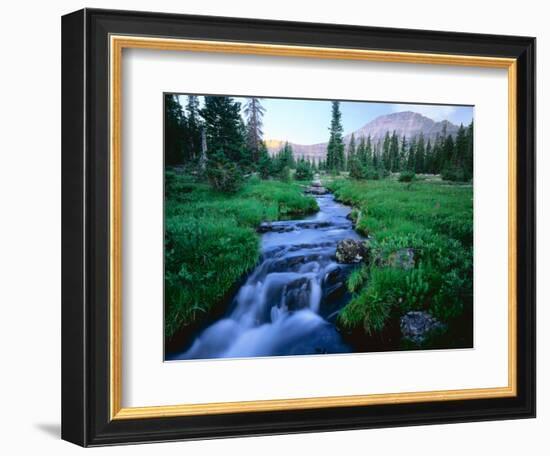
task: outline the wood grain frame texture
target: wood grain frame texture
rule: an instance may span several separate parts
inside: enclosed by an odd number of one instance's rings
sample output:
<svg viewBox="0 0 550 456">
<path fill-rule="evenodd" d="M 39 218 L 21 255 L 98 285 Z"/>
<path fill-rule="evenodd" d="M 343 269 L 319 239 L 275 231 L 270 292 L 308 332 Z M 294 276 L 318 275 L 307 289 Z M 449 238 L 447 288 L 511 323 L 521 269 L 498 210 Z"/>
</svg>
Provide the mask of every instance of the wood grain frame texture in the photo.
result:
<svg viewBox="0 0 550 456">
<path fill-rule="evenodd" d="M 535 309 L 534 118 L 535 114 L 534 73 L 534 38 L 419 31 L 241 19 L 99 10 L 82 10 L 63 17 L 63 111 L 63 257 L 62 438 L 84 446 L 122 443 L 376 427 L 509 418 L 532 417 L 535 412 Z M 509 190 L 508 385 L 504 387 L 370 395 L 122 408 L 121 325 L 122 146 L 121 133 L 122 53 L 127 48 L 280 56 L 300 58 L 337 59 L 497 68 L 508 70 L 508 186 Z"/>
</svg>

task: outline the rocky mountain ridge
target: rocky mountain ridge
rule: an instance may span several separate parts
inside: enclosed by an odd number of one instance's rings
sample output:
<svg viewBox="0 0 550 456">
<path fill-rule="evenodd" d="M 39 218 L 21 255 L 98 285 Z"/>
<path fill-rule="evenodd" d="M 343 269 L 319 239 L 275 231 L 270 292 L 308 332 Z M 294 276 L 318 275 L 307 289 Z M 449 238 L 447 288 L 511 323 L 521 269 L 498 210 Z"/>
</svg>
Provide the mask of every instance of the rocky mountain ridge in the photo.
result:
<svg viewBox="0 0 550 456">
<path fill-rule="evenodd" d="M 415 112 L 409 111 L 403 111 L 380 116 L 369 122 L 357 130 L 353 132 L 356 142 L 362 137 L 366 138 L 370 135 L 373 142 L 376 143 L 383 140 L 387 131 L 391 134 L 394 130 L 400 139 L 404 136 L 409 140 L 418 136 L 422 133 L 427 141 L 429 139 L 433 142 L 438 136 L 444 133 L 455 136 L 458 131 L 459 127 L 447 120 L 437 121 Z M 289 141 L 295 157 L 303 157 L 315 160 L 322 160 L 326 159 L 327 142 L 307 145 L 294 143 Z M 270 139 L 265 141 L 269 152 L 272 156 L 284 146 L 285 140 Z M 344 141 L 346 145 L 350 142 L 351 134 L 344 136 Z"/>
</svg>

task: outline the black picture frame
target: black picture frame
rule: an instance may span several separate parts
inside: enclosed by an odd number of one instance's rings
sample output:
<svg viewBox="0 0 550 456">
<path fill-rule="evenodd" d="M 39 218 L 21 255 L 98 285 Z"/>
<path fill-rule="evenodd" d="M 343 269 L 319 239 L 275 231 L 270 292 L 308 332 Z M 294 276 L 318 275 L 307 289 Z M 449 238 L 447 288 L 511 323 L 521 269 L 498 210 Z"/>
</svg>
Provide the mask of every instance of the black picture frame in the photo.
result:
<svg viewBox="0 0 550 456">
<path fill-rule="evenodd" d="M 85 9 L 64 16 L 62 22 L 62 438 L 81 446 L 93 446 L 129 443 L 371 428 L 535 417 L 535 38 L 474 34 L 216 17 L 89 9 Z M 358 406 L 176 417 L 110 420 L 109 276 L 109 36 L 113 34 L 329 47 L 515 58 L 517 62 L 517 221 L 517 281 L 517 393 L 515 397 Z"/>
</svg>

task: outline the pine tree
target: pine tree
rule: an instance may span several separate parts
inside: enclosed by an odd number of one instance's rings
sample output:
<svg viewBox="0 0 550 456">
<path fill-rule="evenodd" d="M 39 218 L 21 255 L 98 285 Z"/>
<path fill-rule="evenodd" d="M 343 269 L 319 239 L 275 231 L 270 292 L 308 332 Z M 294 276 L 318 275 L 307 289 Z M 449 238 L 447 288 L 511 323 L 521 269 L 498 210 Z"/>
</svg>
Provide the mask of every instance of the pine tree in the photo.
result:
<svg viewBox="0 0 550 456">
<path fill-rule="evenodd" d="M 415 164 L 416 162 L 416 138 L 413 138 L 409 145 L 409 149 L 407 159 L 407 164 L 406 168 L 409 172 L 410 171 L 414 172 L 416 168 Z"/>
<path fill-rule="evenodd" d="M 366 144 L 365 137 L 361 136 L 359 143 L 357 147 L 357 154 L 356 154 L 359 161 L 362 165 L 365 165 L 366 159 Z"/>
<path fill-rule="evenodd" d="M 378 169 L 379 167 L 380 158 L 379 155 L 380 155 L 379 151 L 380 145 L 380 141 L 373 146 L 372 153 L 372 168 L 374 169 Z M 367 145 L 368 147 L 368 142 Z"/>
<path fill-rule="evenodd" d="M 252 151 L 248 148 L 246 144 L 247 132 L 247 128 L 245 123 L 243 119 L 239 116 L 238 126 L 242 140 L 240 149 L 240 153 L 239 164 L 242 168 L 253 172 L 256 168 L 257 162 L 254 162 L 252 156 Z"/>
<path fill-rule="evenodd" d="M 344 152 L 343 131 L 343 127 L 341 121 L 341 115 L 340 106 L 338 101 L 333 101 L 332 103 L 331 122 L 329 130 L 330 134 L 327 150 L 327 166 L 330 171 L 339 171 L 343 169 L 344 163 Z"/>
<path fill-rule="evenodd" d="M 432 152 L 433 158 L 432 172 L 435 174 L 441 174 L 441 166 L 443 159 L 443 150 L 444 138 L 437 133 L 434 143 Z"/>
<path fill-rule="evenodd" d="M 294 176 L 296 180 L 309 180 L 313 178 L 313 171 L 309 159 L 309 158 L 305 160 L 303 156 L 298 162 L 296 166 L 296 172 Z"/>
<path fill-rule="evenodd" d="M 221 153 L 230 161 L 240 164 L 247 161 L 244 152 L 244 126 L 240 114 L 240 103 L 234 101 L 229 97 L 206 96 L 204 102 L 204 107 L 199 111 L 204 121 L 204 125 L 206 133 L 207 149 L 208 156 Z"/>
<path fill-rule="evenodd" d="M 399 161 L 399 143 L 397 134 L 394 129 L 390 141 L 389 151 L 390 161 L 390 167 L 387 169 L 393 172 L 397 172 L 400 166 Z"/>
<path fill-rule="evenodd" d="M 252 97 L 247 100 L 244 108 L 244 112 L 247 119 L 246 128 L 246 143 L 251 155 L 252 161 L 256 163 L 259 161 L 261 145 L 262 144 L 263 130 L 262 132 L 263 123 L 262 119 L 266 109 L 262 106 L 259 98 Z"/>
<path fill-rule="evenodd" d="M 467 129 L 467 147 L 465 159 L 465 168 L 470 178 L 473 178 L 473 167 L 474 163 L 473 148 L 474 144 L 473 127 L 473 119 Z"/>
<path fill-rule="evenodd" d="M 348 170 L 349 172 L 349 163 L 355 160 L 357 151 L 356 150 L 355 137 L 353 133 L 352 133 L 348 146 L 347 158 Z"/>
<path fill-rule="evenodd" d="M 280 168 L 288 167 L 293 168 L 296 166 L 291 145 L 286 141 L 283 147 L 279 152 L 278 157 L 280 164 Z"/>
<path fill-rule="evenodd" d="M 202 143 L 202 124 L 199 112 L 199 103 L 198 96 L 188 96 L 187 99 L 188 99 L 186 107 L 187 115 L 188 145 L 189 151 L 189 157 L 194 160 L 198 159 L 201 153 Z"/>
<path fill-rule="evenodd" d="M 386 170 L 391 170 L 391 164 L 390 147 L 391 139 L 390 135 L 388 131 L 387 130 L 384 139 L 382 153 L 382 167 Z"/>
<path fill-rule="evenodd" d="M 368 167 L 372 167 L 373 165 L 373 147 L 372 143 L 371 136 L 370 133 L 367 139 L 365 151 L 365 161 L 364 165 Z"/>
<path fill-rule="evenodd" d="M 424 136 L 422 131 L 419 136 L 418 141 L 416 146 L 415 161 L 415 165 L 414 169 L 415 173 L 423 173 L 425 170 L 425 147 Z"/>
<path fill-rule="evenodd" d="M 440 170 L 443 171 L 444 169 L 449 167 L 452 162 L 454 151 L 454 141 L 451 135 L 447 135 L 443 143 L 442 148 L 441 155 Z"/>
<path fill-rule="evenodd" d="M 425 172 L 427 173 L 434 174 L 434 158 L 432 148 L 431 141 L 429 138 L 428 141 L 426 148 L 425 157 Z"/>
<path fill-rule="evenodd" d="M 165 144 L 165 161 L 167 165 L 171 165 L 182 164 L 189 158 L 184 147 L 186 142 L 186 120 L 184 112 L 177 96 L 170 94 L 166 94 L 164 107 L 165 111 L 165 122 L 164 126 Z"/>
<path fill-rule="evenodd" d="M 461 124 L 456 135 L 455 144 L 452 162 L 452 166 L 456 168 L 465 168 L 465 163 L 468 146 L 468 139 L 464 128 L 462 124 Z"/>
<path fill-rule="evenodd" d="M 403 135 L 401 142 L 401 147 L 399 155 L 399 170 L 402 171 L 407 168 L 407 143 L 405 135 Z"/>
<path fill-rule="evenodd" d="M 257 168 L 261 178 L 267 180 L 272 173 L 272 160 L 270 156 L 266 146 L 263 140 L 260 145 L 258 164 Z"/>
</svg>

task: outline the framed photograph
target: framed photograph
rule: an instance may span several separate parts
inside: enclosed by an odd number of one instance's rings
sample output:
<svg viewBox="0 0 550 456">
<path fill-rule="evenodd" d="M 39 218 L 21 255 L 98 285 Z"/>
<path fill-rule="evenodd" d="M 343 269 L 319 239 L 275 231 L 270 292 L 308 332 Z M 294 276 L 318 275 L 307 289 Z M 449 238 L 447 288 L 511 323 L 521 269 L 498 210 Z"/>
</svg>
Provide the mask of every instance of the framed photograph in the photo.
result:
<svg viewBox="0 0 550 456">
<path fill-rule="evenodd" d="M 62 281 L 62 438 L 82 446 L 535 417 L 535 38 L 86 9 L 62 17 Z"/>
</svg>

